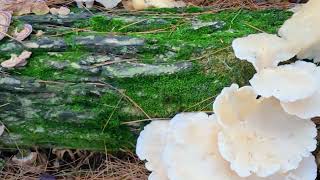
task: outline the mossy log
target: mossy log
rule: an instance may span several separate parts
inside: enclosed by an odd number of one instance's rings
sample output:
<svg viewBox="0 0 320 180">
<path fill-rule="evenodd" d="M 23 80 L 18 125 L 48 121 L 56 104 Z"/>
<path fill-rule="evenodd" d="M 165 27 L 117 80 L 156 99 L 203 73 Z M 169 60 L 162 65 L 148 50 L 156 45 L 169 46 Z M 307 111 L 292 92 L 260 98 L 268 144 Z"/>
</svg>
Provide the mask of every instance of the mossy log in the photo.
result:
<svg viewBox="0 0 320 180">
<path fill-rule="evenodd" d="M 31 23 L 35 30 L 44 30 L 44 35 L 40 37 L 33 35 L 22 43 L 7 39 L 0 42 L 0 62 L 9 58 L 11 53 L 19 53 L 24 50 L 33 51 L 32 56 L 25 67 L 13 69 L 0 68 L 0 120 L 7 127 L 7 131 L 0 138 L 1 148 L 40 146 L 38 147 L 70 148 L 118 151 L 120 149 L 134 149 L 136 136 L 147 119 L 169 118 L 181 111 L 212 111 L 212 102 L 221 89 L 233 83 L 245 85 L 254 72 L 251 65 L 234 57 L 230 45 L 233 39 L 253 33 L 257 33 L 261 30 L 272 33 L 292 14 L 282 10 L 249 11 L 245 10 L 214 13 L 210 10 L 195 8 L 179 9 L 153 10 L 132 14 L 120 11 L 108 14 L 79 12 L 64 17 L 52 15 L 38 16 L 31 15 L 15 18 L 13 26 L 25 23 Z"/>
</svg>

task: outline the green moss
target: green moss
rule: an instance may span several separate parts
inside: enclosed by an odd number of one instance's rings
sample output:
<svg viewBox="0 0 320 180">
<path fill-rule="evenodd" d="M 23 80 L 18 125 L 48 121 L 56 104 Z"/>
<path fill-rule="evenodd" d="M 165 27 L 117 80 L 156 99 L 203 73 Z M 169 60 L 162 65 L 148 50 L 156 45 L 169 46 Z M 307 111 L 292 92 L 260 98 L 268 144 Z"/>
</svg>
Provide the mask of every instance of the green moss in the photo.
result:
<svg viewBox="0 0 320 180">
<path fill-rule="evenodd" d="M 115 31 L 121 27 L 125 24 L 123 21 L 116 19 L 111 19 L 105 16 L 100 16 L 94 16 L 90 19 L 89 28 L 90 26 L 92 30 L 100 32 L 113 31 Z"/>
<path fill-rule="evenodd" d="M 250 11 L 246 10 L 226 11 L 214 14 L 207 13 L 205 9 L 191 7 L 186 9 L 152 9 L 141 15 L 133 22 L 125 22 L 120 15 L 111 19 L 103 16 L 95 16 L 88 20 L 77 23 L 79 27 L 92 29 L 91 34 L 111 33 L 127 35 L 146 39 L 146 45 L 138 52 L 138 59 L 142 62 L 151 64 L 161 62 L 192 61 L 194 66 L 192 70 L 169 75 L 115 79 L 107 79 L 106 81 L 121 90 L 140 106 L 148 114 L 152 117 L 171 117 L 181 111 L 212 111 L 212 103 L 215 96 L 220 92 L 223 87 L 236 83 L 243 85 L 247 84 L 254 71 L 251 65 L 245 62 L 236 60 L 231 50 L 230 45 L 233 39 L 253 33 L 258 33 L 257 28 L 273 34 L 277 29 L 292 13 L 278 10 Z M 22 145 L 30 144 L 63 146 L 67 147 L 103 150 L 105 148 L 115 150 L 122 148 L 134 148 L 136 134 L 131 133 L 128 127 L 120 123 L 146 118 L 142 112 L 125 98 L 115 91 L 110 90 L 100 97 L 84 96 L 71 96 L 71 103 L 65 104 L 65 108 L 78 112 L 89 110 L 96 115 L 96 118 L 77 123 L 50 121 L 43 119 L 36 119 L 27 124 L 9 126 L 11 132 L 23 134 Z M 88 33 L 74 33 L 64 37 L 71 48 L 57 56 L 49 55 L 45 52 L 34 53 L 26 68 L 15 70 L 13 74 L 33 77 L 45 80 L 59 80 L 72 81 L 84 76 L 91 77 L 80 70 L 72 68 L 67 68 L 63 70 L 54 70 L 46 64 L 50 61 L 59 61 L 78 62 L 90 53 L 74 45 L 73 37 L 80 35 L 88 35 Z M 226 24 L 220 28 L 213 29 L 209 27 L 198 30 L 192 30 L 192 21 L 222 21 Z M 180 12 L 189 13 L 205 12 L 203 14 L 179 16 Z M 161 18 L 163 13 L 167 14 L 161 21 L 154 17 L 155 13 Z M 51 134 L 53 130 L 61 133 Z M 45 132 L 37 131 L 41 127 Z M 172 17 L 167 15 L 172 13 Z"/>
<path fill-rule="evenodd" d="M 9 32 L 14 32 L 16 27 L 17 28 L 19 28 L 16 30 L 21 31 L 23 29 L 24 23 L 16 19 L 13 19 L 11 25 L 10 23 Z"/>
<path fill-rule="evenodd" d="M 62 122 L 58 122 L 41 120 L 34 120 L 25 124 L 21 124 L 18 126 L 9 126 L 10 133 L 19 132 L 20 135 L 23 134 L 23 138 L 20 140 L 24 143 L 19 143 L 19 147 L 42 146 L 50 146 L 83 149 L 100 150 L 104 150 L 104 147 L 111 151 L 113 151 L 119 148 L 128 149 L 133 149 L 134 145 L 132 142 L 134 142 L 134 137 L 132 133 L 128 130 L 128 127 L 122 126 L 107 128 L 104 133 L 100 127 L 91 126 L 88 129 L 86 125 Z"/>
<path fill-rule="evenodd" d="M 243 85 L 247 82 L 249 76 L 253 74 L 253 70 L 247 66 L 236 64 L 234 58 L 226 60 L 234 70 L 221 67 L 225 65 L 221 62 L 221 55 L 220 58 L 215 58 L 210 60 L 210 65 L 212 69 L 221 68 L 214 73 L 204 73 L 201 66 L 194 68 L 193 71 L 176 74 L 175 75 L 155 77 L 127 79 L 118 80 L 117 82 L 119 87 L 127 90 L 127 94 L 137 102 L 146 112 L 154 117 L 171 117 L 175 114 L 186 110 L 193 111 L 205 110 L 209 111 L 212 109 L 210 103 L 212 103 L 213 98 L 211 100 L 190 109 L 189 108 L 202 100 L 212 96 L 213 97 L 220 92 L 222 88 L 229 85 L 233 82 Z M 223 57 L 225 57 L 225 53 Z"/>
<path fill-rule="evenodd" d="M 33 77 L 38 79 L 47 80 L 60 80 L 73 81 L 86 74 L 86 73 L 83 72 L 79 70 L 70 67 L 62 70 L 57 70 L 52 68 L 49 63 L 57 61 L 57 62 L 61 61 L 62 62 L 63 61 L 71 63 L 73 62 L 77 62 L 83 58 L 81 57 L 85 57 L 87 53 L 80 51 L 74 50 L 76 51 L 70 52 L 63 52 L 50 54 L 43 52 L 33 53 L 32 58 L 28 60 L 28 62 L 27 66 L 20 69 L 16 69 L 12 71 L 13 76 L 14 75 L 20 75 Z"/>
</svg>

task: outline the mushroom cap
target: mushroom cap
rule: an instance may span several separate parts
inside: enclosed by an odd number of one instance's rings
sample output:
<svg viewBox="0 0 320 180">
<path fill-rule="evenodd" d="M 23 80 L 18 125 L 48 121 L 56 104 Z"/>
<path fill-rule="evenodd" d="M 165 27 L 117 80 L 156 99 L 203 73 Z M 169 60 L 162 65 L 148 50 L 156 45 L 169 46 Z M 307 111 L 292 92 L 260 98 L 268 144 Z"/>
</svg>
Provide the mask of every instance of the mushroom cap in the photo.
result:
<svg viewBox="0 0 320 180">
<path fill-rule="evenodd" d="M 316 146 L 316 142 L 315 138 L 317 134 L 317 130 L 314 123 L 309 120 L 303 120 L 295 116 L 287 114 L 282 108 L 279 101 L 273 98 L 260 98 L 253 102 L 253 99 L 257 97 L 252 88 L 248 87 L 237 89 L 236 86 L 231 86 L 230 89 L 226 88 L 222 94 L 218 96 L 218 102 L 215 102 L 215 108 L 221 106 L 226 109 L 231 109 L 234 111 L 230 119 L 229 111 L 215 110 L 218 119 L 218 123 L 222 125 L 222 129 L 219 133 L 218 138 L 219 151 L 223 158 L 230 162 L 230 166 L 232 170 L 236 171 L 239 176 L 246 177 L 255 174 L 260 177 L 266 177 L 276 173 L 283 173 L 297 168 L 303 157 L 309 156 L 311 151 L 315 150 Z M 246 103 L 245 99 L 252 103 Z"/>
<path fill-rule="evenodd" d="M 292 102 L 281 102 L 281 104 L 283 108 L 287 113 L 298 116 L 299 117 L 304 119 L 313 118 L 319 116 L 320 116 L 320 91 L 319 89 L 316 93 L 309 97 L 304 99 L 299 100 Z"/>
<path fill-rule="evenodd" d="M 144 130 L 141 132 L 139 137 L 137 141 L 136 152 L 136 153 L 141 160 L 146 160 L 146 168 L 151 171 L 153 171 L 149 179 L 149 180 L 153 179 L 154 180 L 166 180 L 167 173 L 163 162 L 161 156 L 167 142 L 166 140 L 167 138 L 167 131 L 169 127 L 169 121 L 154 121 L 149 124 L 150 125 L 145 126 Z"/>
<path fill-rule="evenodd" d="M 246 86 L 239 89 L 239 87 L 237 84 L 233 84 L 229 87 L 224 88 L 220 94 L 215 100 L 213 106 L 214 111 L 217 117 L 217 119 L 219 123 L 222 127 L 226 127 L 229 126 L 238 121 L 238 119 L 243 119 L 248 114 L 252 111 L 256 109 L 261 100 L 257 100 L 257 96 L 250 86 Z M 242 103 L 241 107 L 239 104 Z"/>
<path fill-rule="evenodd" d="M 285 111 L 290 114 L 295 115 L 301 118 L 306 119 L 312 118 L 318 116 L 320 116 L 320 91 L 318 88 L 317 91 L 309 97 L 291 102 L 281 102 L 281 104 Z M 320 79 L 320 68 L 315 65 L 315 64 L 311 63 L 307 63 L 302 61 L 298 61 L 297 63 L 296 61 L 297 66 L 309 72 L 316 80 Z"/>
<path fill-rule="evenodd" d="M 303 99 L 309 97 L 316 92 L 319 87 L 319 83 L 317 77 L 315 77 L 313 73 L 310 72 L 310 67 L 314 65 L 310 63 L 299 61 L 295 63 L 287 65 L 280 66 L 273 69 L 265 69 L 258 73 L 250 80 L 250 84 L 251 84 L 256 93 L 264 97 L 270 97 L 274 96 L 282 102 L 291 102 Z"/>
<path fill-rule="evenodd" d="M 319 11 L 320 5 L 320 0 L 310 0 L 307 4 L 303 5 L 291 18 L 287 20 L 279 30 L 278 33 L 281 37 L 289 41 L 296 46 L 300 48 L 300 50 L 298 54 L 298 58 L 303 59 L 313 59 L 316 61 L 320 61 L 320 52 L 319 54 L 320 46 L 320 38 L 319 23 L 320 15 Z"/>
<path fill-rule="evenodd" d="M 121 1 L 122 0 L 95 0 L 98 2 L 103 5 L 106 9 L 111 9 L 117 6 Z"/>
<path fill-rule="evenodd" d="M 246 60 L 252 63 L 256 70 L 256 71 L 260 71 L 266 68 L 276 67 L 279 62 L 285 61 L 292 58 L 297 54 L 299 49 L 293 47 L 288 41 L 281 38 L 276 35 L 264 33 L 258 34 L 253 34 L 246 37 L 238 38 L 233 41 L 232 46 L 234 50 L 236 57 L 242 60 Z"/>
<path fill-rule="evenodd" d="M 5 32 L 6 34 L 11 23 L 12 13 L 7 11 L 1 11 L 0 9 L 0 40 L 2 40 L 5 36 Z"/>
<path fill-rule="evenodd" d="M 23 30 L 19 31 L 21 32 L 16 32 L 14 35 L 14 36 L 18 41 L 22 41 L 26 39 L 28 37 L 29 37 L 33 30 L 33 29 L 32 25 L 28 24 L 25 24 Z"/>
<path fill-rule="evenodd" d="M 220 128 L 214 115 L 210 116 L 204 113 L 183 113 L 176 116 L 170 121 L 170 125 L 167 144 L 163 153 L 163 158 L 167 168 L 168 176 L 170 180 L 193 180 L 198 179 L 204 180 L 221 179 L 236 180 L 238 176 L 229 168 L 228 162 L 223 159 L 219 153 L 217 143 L 217 135 Z"/>
<path fill-rule="evenodd" d="M 317 167 L 315 159 L 316 158 L 312 155 L 309 156 L 304 158 L 299 165 L 299 166 L 297 169 L 290 171 L 286 173 L 279 173 L 263 178 L 255 176 L 251 176 L 245 179 L 248 180 L 291 180 L 289 179 L 296 180 L 315 180 L 317 176 Z"/>
</svg>

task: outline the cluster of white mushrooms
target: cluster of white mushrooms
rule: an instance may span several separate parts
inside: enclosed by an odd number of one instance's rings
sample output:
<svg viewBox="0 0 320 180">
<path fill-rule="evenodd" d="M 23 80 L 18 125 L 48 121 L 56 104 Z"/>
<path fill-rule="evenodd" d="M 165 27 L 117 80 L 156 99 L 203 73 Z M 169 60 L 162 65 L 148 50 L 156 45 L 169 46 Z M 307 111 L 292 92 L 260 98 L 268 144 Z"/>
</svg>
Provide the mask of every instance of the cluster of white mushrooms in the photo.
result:
<svg viewBox="0 0 320 180">
<path fill-rule="evenodd" d="M 183 113 L 176 115 L 171 121 L 154 121 L 145 127 L 138 139 L 136 152 L 141 160 L 145 160 L 147 169 L 152 171 L 149 180 L 315 180 L 317 175 L 317 167 L 315 159 L 311 152 L 315 150 L 317 145 L 316 137 L 317 133 L 316 125 L 310 119 L 320 115 L 320 68 L 313 63 L 300 60 L 292 64 L 282 65 L 278 64 L 296 56 L 300 59 L 308 59 L 320 62 L 320 32 L 318 28 L 320 19 L 320 0 L 312 0 L 306 4 L 288 20 L 284 24 L 279 31 L 278 36 L 264 33 L 251 35 L 234 40 L 233 47 L 236 55 L 239 59 L 251 62 L 255 68 L 257 72 L 250 81 L 251 86 L 240 87 L 235 84 L 223 89 L 216 99 L 213 107 L 215 114 L 211 115 L 202 112 L 194 113 Z"/>
</svg>

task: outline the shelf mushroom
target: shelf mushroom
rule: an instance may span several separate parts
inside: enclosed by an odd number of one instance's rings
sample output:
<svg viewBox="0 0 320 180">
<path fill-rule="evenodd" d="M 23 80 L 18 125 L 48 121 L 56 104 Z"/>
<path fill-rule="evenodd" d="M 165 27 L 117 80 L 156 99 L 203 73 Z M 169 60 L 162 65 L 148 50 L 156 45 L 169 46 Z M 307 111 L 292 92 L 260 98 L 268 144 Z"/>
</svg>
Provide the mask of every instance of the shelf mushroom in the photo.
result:
<svg viewBox="0 0 320 180">
<path fill-rule="evenodd" d="M 266 68 L 270 68 L 277 67 L 278 63 L 283 62 L 281 61 L 286 61 L 292 58 L 297 54 L 299 49 L 295 48 L 287 41 L 281 38 L 276 35 L 264 33 L 258 34 L 253 34 L 246 37 L 238 38 L 232 42 L 232 46 L 235 53 L 236 57 L 242 60 L 246 60 L 253 64 L 257 72 L 258 72 Z"/>
<path fill-rule="evenodd" d="M 310 152 L 315 150 L 317 142 L 315 138 L 317 134 L 317 130 L 315 124 L 310 120 L 303 120 L 295 116 L 287 114 L 282 108 L 279 101 L 274 98 L 257 98 L 258 96 L 250 86 L 240 88 L 234 84 L 230 87 L 225 88 L 222 92 L 216 99 L 214 103 L 214 109 L 219 123 L 223 127 L 218 136 L 218 140 L 220 153 L 224 159 L 230 162 L 231 169 L 235 171 L 242 177 L 247 177 L 254 174 L 260 177 L 266 177 L 278 173 L 285 173 L 291 170 L 296 169 L 303 158 L 310 156 Z"/>
<path fill-rule="evenodd" d="M 269 176 L 265 178 L 263 178 L 255 176 L 251 176 L 245 179 L 246 180 L 292 180 L 315 180 L 317 177 L 317 165 L 315 161 L 315 157 L 312 155 L 310 155 L 310 156 L 303 159 L 299 165 L 299 166 L 297 169 L 290 171 L 286 173 L 280 173 Z M 241 180 L 243 179 L 239 179 L 237 180 Z"/>
<path fill-rule="evenodd" d="M 320 88 L 320 85 L 318 79 L 320 75 L 315 75 L 309 71 L 306 65 L 308 64 L 313 65 L 312 63 L 302 62 L 304 61 L 298 61 L 298 62 L 291 64 L 281 66 L 271 69 L 265 69 L 260 72 L 256 73 L 250 81 L 250 83 L 256 93 L 264 97 L 275 97 L 282 102 L 292 102 L 310 97 L 313 94 Z"/>
<path fill-rule="evenodd" d="M 287 113 L 297 116 L 304 119 L 309 119 L 315 117 L 320 116 L 320 68 L 315 65 L 315 64 L 302 61 L 297 61 L 296 63 L 277 67 L 278 68 L 264 70 L 254 75 L 254 76 L 250 81 L 250 83 L 257 94 L 261 95 L 264 97 L 275 97 L 280 100 L 282 106 Z"/>
<path fill-rule="evenodd" d="M 203 180 L 220 179 L 226 179 L 235 180 L 239 177 L 235 173 L 229 169 L 228 162 L 223 160 L 223 159 L 219 154 L 217 144 L 217 135 L 220 128 L 215 119 L 215 116 L 209 116 L 205 113 L 183 113 L 175 116 L 171 121 L 163 122 L 159 122 L 155 121 L 146 126 L 138 139 L 137 148 L 137 153 L 140 159 L 147 159 L 146 167 L 150 170 L 148 163 L 159 164 L 160 161 L 165 170 L 161 170 L 162 174 L 154 176 L 160 172 L 154 169 L 152 173 L 149 177 L 149 180 L 192 180 L 199 179 Z M 145 158 L 147 154 L 149 158 Z M 166 140 L 162 141 L 164 137 Z M 164 131 L 164 126 L 166 126 Z"/>
<path fill-rule="evenodd" d="M 143 131 L 141 132 L 139 137 L 137 141 L 136 152 L 136 153 L 141 160 L 145 160 L 147 161 L 145 165 L 148 170 L 152 172 L 149 178 L 149 179 L 156 180 L 168 180 L 167 175 L 166 169 L 163 161 L 161 157 L 165 146 L 167 142 L 167 131 L 169 127 L 169 121 L 153 121 L 153 122 L 146 126 L 145 127 Z"/>
<path fill-rule="evenodd" d="M 208 116 L 206 113 L 185 113 L 176 115 L 170 122 L 170 126 L 168 132 L 168 136 L 167 143 L 162 156 L 167 167 L 169 180 L 193 180 L 197 179 L 201 180 L 224 179 L 237 179 L 237 174 L 229 169 L 228 162 L 224 160 L 219 153 L 217 139 L 217 135 L 220 128 L 216 120 L 215 115 Z"/>
<path fill-rule="evenodd" d="M 279 36 L 288 41 L 292 44 L 299 48 L 299 53 L 298 51 L 297 57 L 301 59 L 312 59 L 316 62 L 320 62 L 320 38 L 319 23 L 320 15 L 319 11 L 320 7 L 320 0 L 311 0 L 306 4 L 302 5 L 302 7 L 289 19 L 285 22 L 278 32 Z"/>
</svg>

